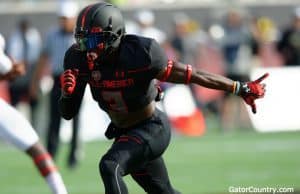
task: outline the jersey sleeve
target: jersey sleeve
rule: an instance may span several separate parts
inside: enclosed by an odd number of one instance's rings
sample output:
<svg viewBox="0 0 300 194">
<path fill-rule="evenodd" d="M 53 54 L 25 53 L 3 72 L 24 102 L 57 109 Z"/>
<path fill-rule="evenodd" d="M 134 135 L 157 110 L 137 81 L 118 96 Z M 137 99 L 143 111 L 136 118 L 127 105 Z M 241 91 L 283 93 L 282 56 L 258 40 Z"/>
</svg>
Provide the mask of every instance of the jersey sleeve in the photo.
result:
<svg viewBox="0 0 300 194">
<path fill-rule="evenodd" d="M 167 65 L 167 57 L 164 50 L 161 47 L 158 43 L 157 41 L 153 40 L 150 45 L 149 51 L 149 55 L 150 57 L 151 63 L 149 67 L 149 74 L 152 79 L 156 77 L 159 72 L 164 69 Z"/>
<path fill-rule="evenodd" d="M 68 120 L 72 118 L 77 114 L 78 114 L 80 106 L 81 105 L 85 89 L 87 83 L 79 77 L 77 77 L 76 80 L 76 84 L 75 89 L 72 95 L 71 96 L 67 96 L 61 95 L 61 97 L 59 100 L 59 104 L 60 112 L 62 117 Z M 64 59 L 64 70 L 69 69 L 78 69 L 80 74 L 79 64 L 77 64 L 78 62 L 78 54 L 74 48 L 74 46 L 72 46 L 66 51 Z"/>
<path fill-rule="evenodd" d="M 72 69 L 77 68 L 75 65 L 74 60 L 75 62 L 77 57 L 76 55 L 76 51 L 74 49 L 75 46 L 73 44 L 66 52 L 64 57 L 64 61 L 63 66 L 64 70 L 68 69 Z"/>
</svg>

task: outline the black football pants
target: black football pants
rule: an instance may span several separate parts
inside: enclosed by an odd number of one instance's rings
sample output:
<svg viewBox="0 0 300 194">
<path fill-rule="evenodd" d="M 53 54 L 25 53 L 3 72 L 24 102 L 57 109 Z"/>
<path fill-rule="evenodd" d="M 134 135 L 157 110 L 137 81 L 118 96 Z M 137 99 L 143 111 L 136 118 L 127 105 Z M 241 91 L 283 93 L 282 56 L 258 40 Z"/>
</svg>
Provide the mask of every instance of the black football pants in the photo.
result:
<svg viewBox="0 0 300 194">
<path fill-rule="evenodd" d="M 137 183 L 149 194 L 174 194 L 178 193 L 171 186 L 166 167 L 161 155 L 165 151 L 169 144 L 170 140 L 170 128 L 166 116 L 160 111 L 156 110 L 153 116 L 145 121 L 129 129 L 116 129 L 118 130 L 124 130 L 115 140 L 113 144 L 106 154 L 102 158 L 99 165 L 100 172 L 105 188 L 105 194 L 128 194 L 128 190 L 122 177 L 126 175 L 130 174 Z"/>
</svg>

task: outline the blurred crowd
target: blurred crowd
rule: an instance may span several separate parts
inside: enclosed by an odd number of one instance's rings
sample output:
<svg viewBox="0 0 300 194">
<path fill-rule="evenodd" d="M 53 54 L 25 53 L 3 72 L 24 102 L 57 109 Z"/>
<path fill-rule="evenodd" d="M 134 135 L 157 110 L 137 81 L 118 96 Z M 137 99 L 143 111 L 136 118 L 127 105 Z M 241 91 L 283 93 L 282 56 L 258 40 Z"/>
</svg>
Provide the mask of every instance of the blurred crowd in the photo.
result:
<svg viewBox="0 0 300 194">
<path fill-rule="evenodd" d="M 201 69 L 224 75 L 234 80 L 247 81 L 252 68 L 259 67 L 275 67 L 300 66 L 300 7 L 291 11 L 290 23 L 280 28 L 273 19 L 265 16 L 257 17 L 243 9 L 236 8 L 228 9 L 219 19 L 205 27 L 198 21 L 183 11 L 174 13 L 170 29 L 164 31 L 155 24 L 158 19 L 152 9 L 135 10 L 132 18 L 127 18 L 126 28 L 127 34 L 136 34 L 154 38 L 161 44 L 170 59 L 174 59 L 191 64 Z M 1 86 L 1 96 L 4 97 L 4 90 L 8 92 L 7 98 L 12 105 L 16 106 L 20 103 L 26 103 L 30 109 L 30 120 L 35 127 L 37 124 L 35 110 L 40 101 L 41 93 L 46 92 L 49 97 L 47 109 L 49 113 L 49 123 L 46 129 L 46 142 L 48 150 L 54 157 L 58 149 L 60 118 L 56 104 L 59 97 L 59 76 L 63 69 L 62 67 L 64 52 L 74 42 L 73 31 L 75 24 L 77 7 L 74 3 L 66 5 L 60 5 L 57 12 L 57 26 L 49 26 L 48 34 L 42 34 L 28 18 L 22 17 L 16 25 L 16 29 L 11 29 L 11 34 L 6 39 L 5 52 L 14 60 L 21 61 L 26 65 L 27 71 L 26 75 L 8 83 L 8 87 Z M 213 117 L 218 124 L 218 128 L 225 131 L 237 128 L 252 128 L 245 106 L 235 96 L 194 86 L 189 86 L 192 100 L 195 104 L 195 108 L 201 111 L 205 118 Z M 77 165 L 78 134 L 78 124 L 75 118 L 73 129 L 73 134 L 68 163 L 70 167 Z M 161 85 L 166 90 L 173 87 L 170 83 Z"/>
<path fill-rule="evenodd" d="M 290 22 L 280 27 L 276 23 L 272 18 L 265 16 L 257 16 L 251 15 L 247 10 L 239 8 L 231 8 L 219 16 L 219 18 L 205 28 L 201 26 L 201 22 L 194 19 L 185 12 L 179 12 L 173 13 L 173 19 L 171 27 L 168 31 L 164 31 L 158 28 L 155 22 L 156 17 L 153 11 L 149 10 L 138 10 L 134 15 L 133 19 L 128 21 L 127 26 L 127 33 L 137 34 L 154 38 L 163 46 L 169 58 L 178 60 L 187 63 L 204 70 L 224 75 L 234 80 L 246 81 L 250 79 L 249 76 L 252 69 L 256 67 L 275 67 L 280 68 L 290 66 L 300 66 L 300 7 L 291 10 L 291 14 Z M 251 125 L 248 113 L 242 101 L 238 100 L 236 96 L 218 91 L 210 90 L 192 85 L 190 89 L 197 108 L 201 110 L 205 118 L 211 114 L 218 123 L 217 127 L 223 131 L 235 129 L 251 129 Z M 163 84 L 163 88 L 167 89 L 173 86 L 168 84 Z"/>
</svg>

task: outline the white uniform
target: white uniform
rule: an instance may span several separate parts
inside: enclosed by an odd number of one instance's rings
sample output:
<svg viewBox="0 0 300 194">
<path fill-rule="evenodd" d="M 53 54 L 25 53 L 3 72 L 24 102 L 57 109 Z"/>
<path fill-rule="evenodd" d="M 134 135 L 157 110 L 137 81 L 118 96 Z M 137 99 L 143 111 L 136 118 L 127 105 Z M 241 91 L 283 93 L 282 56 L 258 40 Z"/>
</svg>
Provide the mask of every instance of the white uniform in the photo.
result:
<svg viewBox="0 0 300 194">
<path fill-rule="evenodd" d="M 12 63 L 10 59 L 6 56 L 4 52 L 5 44 L 5 40 L 1 34 L 0 35 L 0 76 L 1 74 L 5 74 L 7 73 L 11 70 L 12 66 Z"/>
<path fill-rule="evenodd" d="M 19 150 L 25 151 L 33 145 L 38 142 L 38 137 L 36 133 L 30 124 L 25 117 L 14 108 L 3 100 L 0 98 L 0 138 L 1 138 L 16 146 Z M 0 75 L 8 73 L 12 67 L 12 63 L 8 57 L 4 54 L 3 49 L 5 43 L 3 38 L 0 34 Z"/>
<path fill-rule="evenodd" d="M 33 145 L 38 142 L 38 137 L 35 131 L 25 117 L 14 108 L 5 102 L 4 100 L 0 99 L 0 138 L 1 138 L 16 146 L 19 150 L 25 151 Z"/>
</svg>

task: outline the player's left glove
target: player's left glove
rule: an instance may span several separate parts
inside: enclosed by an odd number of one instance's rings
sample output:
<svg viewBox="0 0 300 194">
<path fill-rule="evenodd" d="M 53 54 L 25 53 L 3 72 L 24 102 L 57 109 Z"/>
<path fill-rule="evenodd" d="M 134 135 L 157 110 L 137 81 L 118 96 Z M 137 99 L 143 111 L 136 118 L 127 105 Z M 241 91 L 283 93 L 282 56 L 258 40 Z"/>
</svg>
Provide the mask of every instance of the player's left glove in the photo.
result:
<svg viewBox="0 0 300 194">
<path fill-rule="evenodd" d="M 259 98 L 263 98 L 265 93 L 265 84 L 260 83 L 270 74 L 266 73 L 265 74 L 256 80 L 255 81 L 247 82 L 236 82 L 236 88 L 237 86 L 235 93 L 243 98 L 244 101 L 249 105 L 250 105 L 253 113 L 256 113 L 256 107 L 255 100 Z"/>
</svg>

